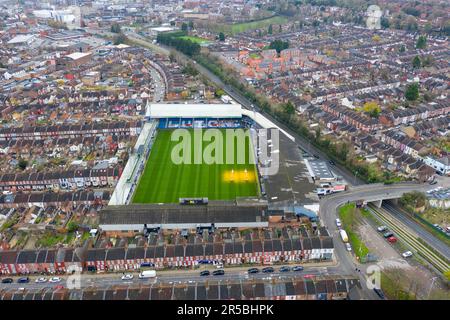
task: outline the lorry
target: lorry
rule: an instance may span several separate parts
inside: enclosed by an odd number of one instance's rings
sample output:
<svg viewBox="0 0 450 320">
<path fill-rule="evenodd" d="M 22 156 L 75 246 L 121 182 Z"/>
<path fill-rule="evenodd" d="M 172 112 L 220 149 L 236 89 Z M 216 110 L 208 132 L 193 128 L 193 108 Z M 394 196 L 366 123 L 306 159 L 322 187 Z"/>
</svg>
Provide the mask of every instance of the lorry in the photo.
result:
<svg viewBox="0 0 450 320">
<path fill-rule="evenodd" d="M 155 278 L 156 276 L 156 271 L 154 270 L 144 270 L 146 271 L 142 271 L 139 275 L 139 279 Z"/>
<path fill-rule="evenodd" d="M 321 183 L 320 186 L 320 188 L 317 188 L 316 191 L 317 195 L 326 195 L 344 191 L 348 190 L 347 189 L 347 185 L 342 184 L 338 185 L 332 185 L 328 183 Z"/>
<path fill-rule="evenodd" d="M 348 242 L 348 238 L 347 234 L 345 230 L 341 229 L 342 230 L 339 230 L 340 235 L 343 242 L 346 243 Z"/>
</svg>

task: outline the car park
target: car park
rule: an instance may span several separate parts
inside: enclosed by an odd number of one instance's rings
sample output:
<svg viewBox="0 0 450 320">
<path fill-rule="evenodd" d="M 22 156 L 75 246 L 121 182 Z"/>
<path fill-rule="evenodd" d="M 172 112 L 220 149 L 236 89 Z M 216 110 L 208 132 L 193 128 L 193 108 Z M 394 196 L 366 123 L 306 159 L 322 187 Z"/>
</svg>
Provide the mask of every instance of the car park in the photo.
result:
<svg viewBox="0 0 450 320">
<path fill-rule="evenodd" d="M 342 225 L 341 221 L 338 217 L 336 220 L 336 225 L 337 227 L 341 227 Z"/>
<path fill-rule="evenodd" d="M 2 279 L 1 283 L 6 284 L 13 283 L 13 279 L 11 278 L 5 278 L 3 279 Z"/>
<path fill-rule="evenodd" d="M 200 276 L 209 276 L 210 275 L 210 271 L 208 270 L 204 270 L 200 272 Z"/>
<path fill-rule="evenodd" d="M 225 274 L 224 270 L 215 270 L 214 272 L 213 270 L 213 275 L 216 276 L 223 275 Z"/>
<path fill-rule="evenodd" d="M 274 272 L 274 268 L 272 267 L 266 267 L 262 269 L 262 272 L 265 273 L 270 273 Z"/>
<path fill-rule="evenodd" d="M 131 274 L 124 274 L 121 278 L 121 280 L 131 280 L 135 277 Z"/>
<path fill-rule="evenodd" d="M 305 269 L 301 266 L 294 266 L 292 269 L 292 271 L 296 272 L 301 271 L 302 271 Z"/>
<path fill-rule="evenodd" d="M 278 270 L 281 272 L 287 272 L 291 271 L 291 268 L 287 266 L 283 266 Z"/>
<path fill-rule="evenodd" d="M 407 252 L 402 253 L 402 255 L 404 258 L 408 258 L 412 256 L 414 254 L 410 251 L 405 251 Z"/>
<path fill-rule="evenodd" d="M 394 234 L 392 232 L 388 231 L 389 232 L 385 232 L 383 235 L 384 238 L 388 238 L 393 236 Z"/>
<path fill-rule="evenodd" d="M 260 270 L 257 268 L 251 268 L 246 271 L 250 274 L 254 274 L 259 273 Z"/>
<path fill-rule="evenodd" d="M 23 278 L 19 278 L 17 281 L 17 283 L 29 283 L 30 281 L 29 277 L 21 277 Z"/>
<path fill-rule="evenodd" d="M 382 232 L 387 231 L 387 227 L 385 226 L 379 226 L 377 229 L 377 231 Z"/>
<path fill-rule="evenodd" d="M 35 280 L 35 283 L 46 283 L 47 281 L 47 279 L 42 277 L 38 278 Z"/>
</svg>

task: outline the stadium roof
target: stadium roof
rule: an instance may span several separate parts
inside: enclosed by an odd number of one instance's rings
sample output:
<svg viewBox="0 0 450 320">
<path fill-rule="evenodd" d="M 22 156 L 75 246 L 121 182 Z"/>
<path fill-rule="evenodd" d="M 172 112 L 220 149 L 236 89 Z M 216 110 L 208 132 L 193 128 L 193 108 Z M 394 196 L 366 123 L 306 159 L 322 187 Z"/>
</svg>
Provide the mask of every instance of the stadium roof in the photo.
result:
<svg viewBox="0 0 450 320">
<path fill-rule="evenodd" d="M 130 225 L 134 226 L 144 224 L 150 225 L 181 224 L 224 223 L 230 223 L 261 222 L 265 220 L 264 214 L 267 210 L 266 204 L 262 204 L 250 206 L 240 206 L 219 201 L 216 206 L 213 201 L 208 205 L 189 205 L 167 204 L 163 205 L 155 204 L 136 204 L 120 206 L 108 206 L 100 212 L 100 224 L 103 228 L 106 225 L 118 225 L 123 226 Z"/>
<path fill-rule="evenodd" d="M 34 38 L 34 35 L 18 35 L 16 36 L 7 42 L 7 44 L 16 44 L 25 43 L 29 41 Z"/>
<path fill-rule="evenodd" d="M 151 104 L 147 107 L 146 116 L 152 118 L 242 118 L 242 109 L 240 104 Z"/>
<path fill-rule="evenodd" d="M 91 52 L 76 52 L 72 53 L 66 56 L 67 57 L 73 60 L 77 60 L 86 56 L 88 56 L 92 54 Z"/>
</svg>

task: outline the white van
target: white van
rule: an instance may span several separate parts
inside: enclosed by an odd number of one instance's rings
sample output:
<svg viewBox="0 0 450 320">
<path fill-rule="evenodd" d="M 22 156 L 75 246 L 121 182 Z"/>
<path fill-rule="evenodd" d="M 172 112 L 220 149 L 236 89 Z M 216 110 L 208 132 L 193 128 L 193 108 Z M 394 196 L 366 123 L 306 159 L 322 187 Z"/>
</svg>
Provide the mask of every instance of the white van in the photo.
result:
<svg viewBox="0 0 450 320">
<path fill-rule="evenodd" d="M 139 275 L 140 280 L 141 279 L 154 278 L 156 277 L 156 271 L 154 270 L 144 270 L 146 271 L 142 271 Z"/>
<path fill-rule="evenodd" d="M 332 193 L 332 190 L 330 189 L 319 188 L 318 190 L 317 188 L 317 195 L 327 195 Z"/>
</svg>

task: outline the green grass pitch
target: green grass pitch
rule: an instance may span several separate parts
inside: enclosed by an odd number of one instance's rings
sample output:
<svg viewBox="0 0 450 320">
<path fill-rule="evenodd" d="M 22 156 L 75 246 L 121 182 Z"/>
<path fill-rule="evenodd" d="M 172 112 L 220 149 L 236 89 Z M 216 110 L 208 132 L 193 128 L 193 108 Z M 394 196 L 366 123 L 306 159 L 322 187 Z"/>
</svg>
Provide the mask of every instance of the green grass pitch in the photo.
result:
<svg viewBox="0 0 450 320">
<path fill-rule="evenodd" d="M 232 200 L 238 197 L 251 197 L 260 195 L 256 167 L 247 152 L 245 164 L 237 164 L 237 143 L 235 143 L 235 159 L 234 164 L 190 164 L 175 164 L 171 159 L 172 150 L 179 142 L 171 140 L 171 134 L 173 130 L 160 130 L 158 133 L 145 168 L 141 176 L 133 198 L 133 203 L 179 203 L 179 198 L 206 197 L 210 200 Z M 231 129 L 221 129 L 224 142 L 224 159 L 226 156 L 226 141 L 225 130 Z M 203 150 L 210 142 L 203 141 Z M 247 138 L 245 143 L 247 148 L 251 142 Z M 194 153 L 194 146 L 191 142 L 192 156 Z"/>
</svg>

